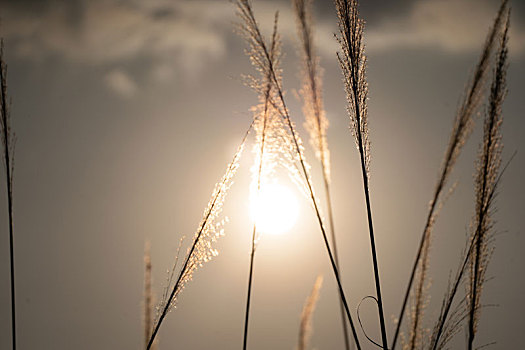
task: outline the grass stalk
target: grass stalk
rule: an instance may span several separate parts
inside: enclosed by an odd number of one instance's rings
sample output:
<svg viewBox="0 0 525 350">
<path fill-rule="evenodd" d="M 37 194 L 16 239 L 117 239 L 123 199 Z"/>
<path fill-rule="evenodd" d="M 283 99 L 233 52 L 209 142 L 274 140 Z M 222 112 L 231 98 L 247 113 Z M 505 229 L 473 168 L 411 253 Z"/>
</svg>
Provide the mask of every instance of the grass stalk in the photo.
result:
<svg viewBox="0 0 525 350">
<path fill-rule="evenodd" d="M 404 295 L 392 343 L 392 349 L 395 349 L 406 308 L 418 267 L 422 270 L 426 269 L 428 265 L 428 252 L 429 246 L 428 242 L 430 238 L 440 198 L 453 168 L 465 142 L 469 135 L 472 127 L 473 119 L 483 95 L 483 88 L 489 66 L 491 54 L 493 50 L 495 39 L 500 28 L 504 12 L 507 5 L 507 0 L 503 0 L 488 35 L 473 75 L 456 115 L 453 128 L 442 165 L 440 175 L 437 182 L 429 208 L 415 258 Z M 420 302 L 418 302 L 414 313 L 416 320 L 413 320 L 413 325 L 418 325 L 422 307 Z M 421 291 L 424 284 L 425 272 L 421 272 L 416 290 Z M 417 331 L 412 327 L 412 332 Z M 421 298 L 416 296 L 417 300 Z"/>
<path fill-rule="evenodd" d="M 299 333 L 297 350 L 306 350 L 311 336 L 312 330 L 312 323 L 313 315 L 318 299 L 323 280 L 322 276 L 318 276 L 315 282 L 311 292 L 304 305 L 301 315 L 301 319 Z"/>
<path fill-rule="evenodd" d="M 508 49 L 507 49 L 510 14 L 509 10 L 505 27 L 501 39 L 499 53 L 492 83 L 487 115 L 484 126 L 484 139 L 478 167 L 478 173 L 476 179 L 476 199 L 477 215 L 475 221 L 477 225 L 476 232 L 479 232 L 475 243 L 475 247 L 471 262 L 471 282 L 469 286 L 469 306 L 468 349 L 472 350 L 480 311 L 480 297 L 485 280 L 485 274 L 490 257 L 490 251 L 489 244 L 491 228 L 490 205 L 486 200 L 487 192 L 493 191 L 494 183 L 499 170 L 501 151 L 502 147 L 500 130 L 502 121 L 501 109 L 506 93 L 506 76 Z M 485 206 L 489 207 L 486 214 L 483 213 Z"/>
<path fill-rule="evenodd" d="M 305 116 L 307 129 L 309 129 L 311 139 L 311 143 L 315 149 L 322 168 L 324 188 L 325 192 L 331 239 L 334 257 L 337 268 L 341 272 L 339 261 L 330 188 L 330 165 L 328 144 L 326 138 L 326 130 L 328 126 L 328 122 L 324 114 L 321 89 L 321 79 L 319 70 L 319 59 L 315 54 L 315 49 L 313 41 L 312 18 L 312 0 L 293 0 L 293 4 L 298 24 L 298 33 L 300 38 L 303 64 L 303 84 L 302 95 L 304 102 L 303 112 Z M 350 350 L 350 343 L 348 335 L 347 323 L 344 312 L 344 307 L 340 294 L 339 297 L 339 302 L 344 339 L 345 349 Z"/>
<path fill-rule="evenodd" d="M 263 80 L 265 85 L 262 98 L 264 105 L 261 117 L 262 117 L 262 129 L 260 132 L 259 163 L 257 169 L 256 181 L 257 187 L 255 197 L 259 196 L 261 189 L 261 185 L 263 173 L 263 168 L 265 153 L 265 149 L 267 138 L 267 133 L 269 125 L 269 110 L 271 106 L 270 101 L 270 94 L 272 90 L 272 80 L 267 71 L 263 76 Z M 256 247 L 257 225 L 257 221 L 255 217 L 252 235 L 248 284 L 243 338 L 243 350 L 247 348 L 248 331 L 249 317 L 251 301 L 251 297 L 254 263 Z M 278 53 L 279 43 L 278 45 L 277 30 L 277 14 L 274 23 L 274 29 L 272 37 L 271 52 L 272 60 L 275 60 Z M 255 122 L 259 121 L 257 115 L 255 115 Z"/>
<path fill-rule="evenodd" d="M 502 35 L 496 65 L 493 76 L 487 111 L 484 124 L 484 134 L 481 150 L 477 164 L 477 172 L 475 180 L 476 192 L 476 213 L 474 219 L 474 230 L 466 253 L 452 288 L 445 298 L 444 306 L 432 338 L 432 349 L 437 349 L 444 346 L 441 338 L 450 330 L 446 329 L 447 318 L 459 286 L 463 278 L 467 266 L 470 262 L 472 266 L 472 272 L 469 295 L 466 299 L 468 303 L 468 348 L 472 350 L 479 309 L 479 297 L 484 281 L 484 274 L 488 263 L 486 242 L 492 228 L 491 217 L 494 199 L 500 179 L 506 168 L 500 171 L 502 144 L 501 140 L 502 106 L 506 92 L 506 77 L 508 49 L 508 31 L 510 14 L 508 11 L 506 22 Z"/>
<path fill-rule="evenodd" d="M 241 143 L 236 152 L 223 177 L 214 190 L 212 197 L 204 213 L 203 218 L 195 235 L 191 247 L 188 252 L 185 259 L 176 281 L 165 303 L 161 308 L 161 313 L 148 342 L 146 350 L 150 350 L 161 325 L 168 312 L 175 301 L 177 296 L 182 290 L 186 282 L 191 279 L 193 271 L 202 263 L 209 260 L 214 253 L 209 246 L 209 242 L 204 242 L 205 236 L 210 233 L 208 231 L 213 230 L 213 220 L 216 218 L 222 207 L 223 201 L 232 179 L 238 167 L 238 163 L 243 150 L 247 138 L 253 126 L 253 121 L 244 135 Z"/>
<path fill-rule="evenodd" d="M 384 315 L 379 271 L 375 241 L 371 208 L 369 182 L 369 147 L 367 117 L 367 105 L 368 87 L 366 79 L 366 58 L 364 54 L 364 47 L 362 40 L 364 21 L 359 17 L 357 0 L 335 0 L 340 34 L 338 38 L 342 51 L 338 58 L 343 72 L 348 103 L 348 110 L 350 117 L 352 129 L 359 153 L 365 200 L 369 235 L 373 268 L 382 344 L 383 349 L 388 349 L 387 336 Z"/>
<path fill-rule="evenodd" d="M 268 69 L 271 75 L 276 91 L 276 101 L 271 102 L 281 114 L 290 133 L 293 145 L 300 164 L 300 168 L 306 183 L 307 190 L 313 205 L 325 245 L 343 302 L 346 314 L 350 324 L 356 344 L 357 348 L 361 349 L 356 330 L 350 314 L 349 308 L 345 297 L 336 263 L 331 249 L 317 201 L 314 193 L 309 174 L 307 169 L 299 139 L 292 122 L 284 98 L 280 80 L 277 76 L 269 51 L 260 31 L 254 16 L 250 0 L 235 0 L 237 7 L 239 17 L 245 22 L 240 28 L 245 34 L 250 45 L 255 45 L 259 52 L 259 58 L 263 59 L 262 65 L 261 69 Z"/>
<path fill-rule="evenodd" d="M 16 350 L 16 328 L 15 273 L 14 244 L 13 204 L 13 168 L 14 146 L 14 140 L 11 131 L 11 125 L 9 105 L 7 94 L 7 65 L 4 60 L 4 43 L 2 38 L 0 45 L 0 79 L 1 127 L 3 151 L 3 156 L 6 179 L 8 211 L 10 266 L 10 283 L 11 305 L 11 319 L 12 341 L 12 349 Z"/>
</svg>

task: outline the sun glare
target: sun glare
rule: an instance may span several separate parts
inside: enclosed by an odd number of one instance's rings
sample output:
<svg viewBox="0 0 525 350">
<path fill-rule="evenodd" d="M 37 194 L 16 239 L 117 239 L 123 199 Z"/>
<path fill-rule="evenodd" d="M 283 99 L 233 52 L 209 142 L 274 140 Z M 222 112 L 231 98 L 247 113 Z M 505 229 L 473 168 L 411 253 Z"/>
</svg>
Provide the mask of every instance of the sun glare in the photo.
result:
<svg viewBox="0 0 525 350">
<path fill-rule="evenodd" d="M 291 229 L 296 222 L 299 210 L 298 203 L 295 195 L 287 187 L 276 184 L 263 185 L 258 197 L 251 204 L 251 215 L 257 226 L 257 230 L 262 233 L 277 234 L 283 233 Z"/>
</svg>

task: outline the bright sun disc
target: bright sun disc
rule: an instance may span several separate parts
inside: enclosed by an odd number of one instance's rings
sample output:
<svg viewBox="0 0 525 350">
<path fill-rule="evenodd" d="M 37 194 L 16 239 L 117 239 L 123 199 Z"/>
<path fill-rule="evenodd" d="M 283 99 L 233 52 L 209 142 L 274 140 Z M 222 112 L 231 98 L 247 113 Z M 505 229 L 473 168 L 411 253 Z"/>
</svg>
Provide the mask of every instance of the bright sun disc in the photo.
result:
<svg viewBox="0 0 525 350">
<path fill-rule="evenodd" d="M 259 194 L 258 198 L 252 201 L 251 206 L 251 215 L 257 226 L 257 230 L 262 233 L 279 234 L 287 231 L 293 227 L 297 218 L 299 209 L 296 198 L 292 192 L 286 187 L 275 184 L 263 185 Z"/>
</svg>

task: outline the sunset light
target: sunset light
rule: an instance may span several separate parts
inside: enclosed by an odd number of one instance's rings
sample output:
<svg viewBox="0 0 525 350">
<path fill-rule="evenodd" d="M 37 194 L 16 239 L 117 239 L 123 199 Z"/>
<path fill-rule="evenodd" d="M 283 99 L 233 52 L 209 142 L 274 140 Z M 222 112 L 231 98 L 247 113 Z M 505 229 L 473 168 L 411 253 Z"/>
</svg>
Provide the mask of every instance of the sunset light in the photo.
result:
<svg viewBox="0 0 525 350">
<path fill-rule="evenodd" d="M 291 229 L 294 225 L 297 219 L 299 211 L 297 199 L 290 189 L 284 186 L 277 184 L 270 184 L 262 187 L 258 198 L 252 201 L 251 206 L 251 213 L 252 219 L 256 222 L 258 232 L 262 233 L 277 234 L 281 234 Z"/>
</svg>

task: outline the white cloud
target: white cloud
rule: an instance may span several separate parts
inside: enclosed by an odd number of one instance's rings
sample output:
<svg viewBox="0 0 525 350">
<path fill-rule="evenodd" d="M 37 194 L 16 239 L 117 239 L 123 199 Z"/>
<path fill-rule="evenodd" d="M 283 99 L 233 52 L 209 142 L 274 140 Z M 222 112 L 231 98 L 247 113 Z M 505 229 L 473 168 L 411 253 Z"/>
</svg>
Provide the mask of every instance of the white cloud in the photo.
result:
<svg viewBox="0 0 525 350">
<path fill-rule="evenodd" d="M 387 50 L 409 48 L 428 48 L 455 53 L 462 52 L 467 52 L 479 50 L 492 23 L 497 11 L 498 2 L 482 0 L 425 0 L 415 2 L 406 16 L 385 20 L 377 26 L 367 29 L 366 34 L 367 48 L 369 52 Z M 525 32 L 513 23 L 511 27 L 510 40 L 510 50 L 515 54 L 521 54 L 525 48 Z"/>
<path fill-rule="evenodd" d="M 114 92 L 120 96 L 125 98 L 129 98 L 134 96 L 138 90 L 137 84 L 135 82 L 127 73 L 122 70 L 118 69 L 114 69 L 108 73 L 105 77 L 105 82 L 110 89 Z"/>
</svg>

